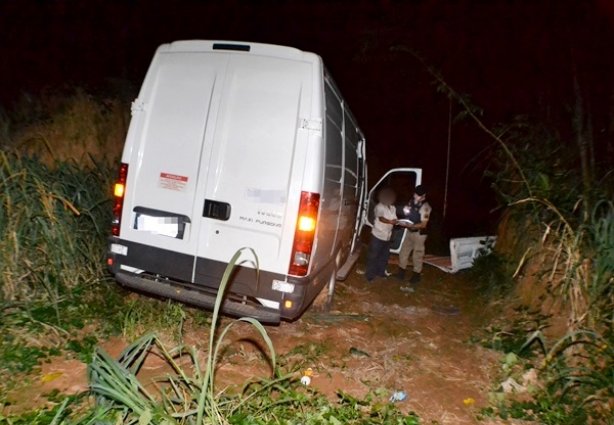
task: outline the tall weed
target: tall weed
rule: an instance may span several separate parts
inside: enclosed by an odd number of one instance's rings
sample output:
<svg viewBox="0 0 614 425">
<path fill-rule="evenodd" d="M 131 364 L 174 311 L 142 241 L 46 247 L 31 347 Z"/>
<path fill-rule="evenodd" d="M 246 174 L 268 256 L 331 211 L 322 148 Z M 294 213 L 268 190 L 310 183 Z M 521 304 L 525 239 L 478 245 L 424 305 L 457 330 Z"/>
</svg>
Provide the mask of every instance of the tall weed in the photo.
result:
<svg viewBox="0 0 614 425">
<path fill-rule="evenodd" d="M 55 304 L 75 286 L 100 279 L 103 275 L 103 265 L 104 242 L 107 229 L 100 224 L 108 221 L 108 189 L 111 175 L 110 168 L 99 164 L 95 170 L 87 172 L 73 163 L 59 163 L 52 169 L 38 160 L 9 153 L 0 153 L 0 185 L 3 194 L 0 212 L 0 272 L 3 278 L 0 288 L 0 302 L 25 302 L 44 301 Z"/>
</svg>

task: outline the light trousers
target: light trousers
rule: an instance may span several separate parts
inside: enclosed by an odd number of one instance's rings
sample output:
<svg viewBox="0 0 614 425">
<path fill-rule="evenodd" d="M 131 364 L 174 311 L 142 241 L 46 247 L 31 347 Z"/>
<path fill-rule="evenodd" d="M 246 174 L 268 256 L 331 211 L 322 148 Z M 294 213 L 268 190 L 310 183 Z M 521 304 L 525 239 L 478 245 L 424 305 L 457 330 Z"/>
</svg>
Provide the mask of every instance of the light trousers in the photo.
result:
<svg viewBox="0 0 614 425">
<path fill-rule="evenodd" d="M 413 271 L 417 273 L 421 273 L 423 266 L 423 260 L 425 252 L 425 242 L 428 235 L 421 235 L 420 232 L 413 232 L 407 231 L 407 234 L 400 248 L 399 255 L 399 267 L 403 269 L 407 269 L 410 254 L 412 254 L 412 259 Z"/>
</svg>

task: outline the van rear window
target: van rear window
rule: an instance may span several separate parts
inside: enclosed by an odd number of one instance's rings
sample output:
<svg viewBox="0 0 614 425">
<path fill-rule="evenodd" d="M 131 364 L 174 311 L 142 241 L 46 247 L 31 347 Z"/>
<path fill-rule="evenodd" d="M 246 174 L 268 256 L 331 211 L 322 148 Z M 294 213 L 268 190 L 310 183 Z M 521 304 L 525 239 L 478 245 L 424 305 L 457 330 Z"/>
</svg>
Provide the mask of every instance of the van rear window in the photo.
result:
<svg viewBox="0 0 614 425">
<path fill-rule="evenodd" d="M 223 50 L 242 51 L 249 52 L 251 48 L 251 46 L 247 45 L 236 44 L 222 43 L 214 43 L 212 48 L 214 49 L 212 50 Z"/>
</svg>

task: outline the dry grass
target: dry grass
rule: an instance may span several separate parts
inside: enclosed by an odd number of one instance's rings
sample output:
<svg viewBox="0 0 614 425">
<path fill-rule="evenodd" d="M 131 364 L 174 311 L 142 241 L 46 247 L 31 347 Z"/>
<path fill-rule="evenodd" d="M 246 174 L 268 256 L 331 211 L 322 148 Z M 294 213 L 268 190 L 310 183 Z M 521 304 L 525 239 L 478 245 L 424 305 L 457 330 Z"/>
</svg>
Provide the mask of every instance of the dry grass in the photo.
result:
<svg viewBox="0 0 614 425">
<path fill-rule="evenodd" d="M 74 161 L 82 166 L 90 168 L 94 166 L 94 162 L 112 163 L 120 156 L 129 122 L 129 105 L 126 100 L 117 98 L 98 98 L 78 87 L 68 93 L 53 93 L 35 100 L 29 99 L 23 100 L 12 116 L 3 116 L 1 128 L 5 129 L 0 133 L 1 143 L 6 147 L 12 148 L 25 155 L 39 157 L 45 164 L 50 166 L 58 162 Z"/>
</svg>

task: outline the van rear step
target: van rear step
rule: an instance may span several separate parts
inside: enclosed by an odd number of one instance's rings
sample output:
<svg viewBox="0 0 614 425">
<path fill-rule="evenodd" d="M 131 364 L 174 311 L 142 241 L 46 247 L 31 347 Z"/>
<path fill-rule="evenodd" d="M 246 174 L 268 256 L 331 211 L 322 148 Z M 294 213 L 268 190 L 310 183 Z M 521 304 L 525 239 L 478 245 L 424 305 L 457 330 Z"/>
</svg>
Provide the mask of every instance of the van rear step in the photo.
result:
<svg viewBox="0 0 614 425">
<path fill-rule="evenodd" d="M 133 274 L 121 272 L 117 272 L 114 277 L 120 284 L 139 291 L 175 300 L 198 307 L 204 308 L 212 311 L 214 307 L 216 298 L 215 296 L 204 292 L 169 283 L 168 281 L 157 281 L 140 277 Z M 280 312 L 276 310 L 268 309 L 264 307 L 259 307 L 227 299 L 222 303 L 222 312 L 229 315 L 239 317 L 252 317 L 265 324 L 280 324 Z"/>
</svg>

